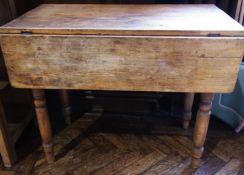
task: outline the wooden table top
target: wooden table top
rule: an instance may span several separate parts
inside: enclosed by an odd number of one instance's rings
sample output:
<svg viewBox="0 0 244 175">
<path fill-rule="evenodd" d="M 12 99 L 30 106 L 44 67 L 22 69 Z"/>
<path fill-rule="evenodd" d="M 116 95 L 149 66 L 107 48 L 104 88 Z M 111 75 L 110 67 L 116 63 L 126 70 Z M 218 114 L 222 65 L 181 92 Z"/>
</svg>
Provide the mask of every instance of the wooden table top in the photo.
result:
<svg viewBox="0 0 244 175">
<path fill-rule="evenodd" d="M 78 4 L 68 5 L 54 5 L 42 5 L 36 8 L 4 26 L 0 29 L 1 33 L 6 33 L 0 36 L 1 47 L 12 86 L 19 88 L 62 89 L 107 90 L 140 91 L 183 92 L 231 92 L 234 88 L 240 64 L 244 51 L 244 28 L 214 5 L 82 5 Z M 219 34 L 213 36 L 207 34 Z"/>
<path fill-rule="evenodd" d="M 213 34 L 217 34 L 225 36 L 244 36 L 244 31 L 243 27 L 214 5 L 205 4 L 199 5 L 105 5 L 64 4 L 43 4 L 4 26 L 0 28 L 0 33 L 16 33 L 29 32 L 39 34 L 96 34 L 119 35 L 178 35 L 183 36 L 187 35 L 194 36 Z"/>
</svg>

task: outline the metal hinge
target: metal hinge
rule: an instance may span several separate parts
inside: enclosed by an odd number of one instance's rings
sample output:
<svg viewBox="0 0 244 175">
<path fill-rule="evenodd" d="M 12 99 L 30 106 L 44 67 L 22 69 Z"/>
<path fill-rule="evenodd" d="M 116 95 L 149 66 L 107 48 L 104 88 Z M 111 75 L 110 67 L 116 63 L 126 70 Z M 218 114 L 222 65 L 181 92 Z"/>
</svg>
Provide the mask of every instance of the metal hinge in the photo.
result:
<svg viewBox="0 0 244 175">
<path fill-rule="evenodd" d="M 21 31 L 21 34 L 27 35 L 31 35 L 33 33 L 30 31 Z"/>
<path fill-rule="evenodd" d="M 215 33 L 211 33 L 213 34 L 208 34 L 208 37 L 220 37 L 222 35 Z"/>
</svg>

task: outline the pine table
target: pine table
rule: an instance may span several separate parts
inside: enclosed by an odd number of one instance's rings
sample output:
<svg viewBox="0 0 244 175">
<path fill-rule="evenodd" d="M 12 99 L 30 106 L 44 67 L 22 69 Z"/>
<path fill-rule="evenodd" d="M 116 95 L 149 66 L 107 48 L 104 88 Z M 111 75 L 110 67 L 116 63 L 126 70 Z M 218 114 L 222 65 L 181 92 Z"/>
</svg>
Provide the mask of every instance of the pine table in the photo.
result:
<svg viewBox="0 0 244 175">
<path fill-rule="evenodd" d="M 1 40 L 1 45 L 11 85 L 17 88 L 30 88 L 33 92 L 36 113 L 46 158 L 49 163 L 54 162 L 51 128 L 46 103 L 44 89 L 101 90 L 132 91 L 182 92 L 189 93 L 200 93 L 200 102 L 194 132 L 192 160 L 192 167 L 198 167 L 204 148 L 204 144 L 208 128 L 212 101 L 214 93 L 230 93 L 234 88 L 240 64 L 244 51 L 244 28 L 214 5 L 86 5 L 76 4 L 70 5 L 64 4 L 60 5 L 44 4 L 34 9 L 0 28 Z"/>
</svg>

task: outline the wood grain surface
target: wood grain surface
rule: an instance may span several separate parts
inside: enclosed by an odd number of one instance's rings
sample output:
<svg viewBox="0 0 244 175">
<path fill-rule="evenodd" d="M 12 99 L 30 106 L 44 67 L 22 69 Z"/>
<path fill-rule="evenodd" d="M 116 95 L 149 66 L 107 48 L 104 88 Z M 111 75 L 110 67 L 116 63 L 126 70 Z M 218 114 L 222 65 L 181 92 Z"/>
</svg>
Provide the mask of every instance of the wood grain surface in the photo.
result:
<svg viewBox="0 0 244 175">
<path fill-rule="evenodd" d="M 134 37 L 82 36 L 64 36 L 18 35 L 6 36 L 1 37 L 2 48 L 11 83 L 14 87 L 23 88 L 76 89 L 103 90 L 156 91 L 185 92 L 231 92 L 234 86 L 239 68 L 239 64 L 244 51 L 244 45 L 243 38 L 197 37 Z"/>
<path fill-rule="evenodd" d="M 208 174 L 225 175 L 243 175 L 244 171 L 244 161 L 243 157 L 244 151 L 244 133 L 242 132 L 237 135 L 227 126 L 220 121 L 213 117 L 211 120 L 205 152 L 200 168 L 192 169 L 189 167 L 191 158 L 190 158 L 192 147 L 192 138 L 193 130 L 192 126 L 187 130 L 183 130 L 180 126 L 181 120 L 171 116 L 167 116 L 157 115 L 157 117 L 150 115 L 142 115 L 138 116 L 130 115 L 121 115 L 117 113 L 110 114 L 98 113 L 87 113 L 83 115 L 71 125 L 57 134 L 54 138 L 54 149 L 57 159 L 55 163 L 48 165 L 42 155 L 41 148 L 37 149 L 23 159 L 21 159 L 13 169 L 17 175 L 38 175 L 42 174 L 46 175 L 61 174 L 78 175 L 82 174 L 103 175 L 112 175 L 116 174 L 130 175 L 134 174 L 149 175 L 177 175 L 181 174 L 186 175 L 204 175 Z M 31 143 L 36 139 L 32 138 Z"/>
<path fill-rule="evenodd" d="M 214 5 L 161 5 L 103 5 L 99 4 L 95 5 L 67 4 L 44 4 L 29 12 L 17 19 L 9 23 L 1 28 L 0 33 L 17 33 L 28 32 L 42 34 L 94 34 L 98 35 L 102 34 L 111 35 L 189 35 L 201 35 L 218 34 L 228 36 L 244 36 L 244 31 L 243 27 Z"/>
</svg>

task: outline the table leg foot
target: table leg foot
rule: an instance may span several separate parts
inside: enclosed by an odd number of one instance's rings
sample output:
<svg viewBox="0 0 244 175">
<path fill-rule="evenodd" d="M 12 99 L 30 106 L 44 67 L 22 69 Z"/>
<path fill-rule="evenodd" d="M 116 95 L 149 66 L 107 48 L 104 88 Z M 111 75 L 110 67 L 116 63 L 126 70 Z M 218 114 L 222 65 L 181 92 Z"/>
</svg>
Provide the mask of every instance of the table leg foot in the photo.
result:
<svg viewBox="0 0 244 175">
<path fill-rule="evenodd" d="M 213 94 L 209 93 L 203 93 L 205 94 L 200 94 L 200 100 L 199 109 L 198 109 L 196 121 L 194 133 L 193 144 L 194 146 L 192 156 L 192 160 L 191 164 L 192 168 L 196 168 L 199 166 L 200 162 L 204 149 L 204 145 L 207 133 L 209 122 L 211 112 L 212 104 Z"/>
<path fill-rule="evenodd" d="M 191 119 L 192 115 L 192 107 L 194 99 L 194 93 L 186 93 L 184 99 L 184 108 L 183 119 L 182 124 L 184 129 L 188 129 Z"/>
<path fill-rule="evenodd" d="M 53 150 L 53 144 L 51 143 L 49 144 L 43 144 L 43 146 L 45 154 L 46 159 L 48 163 L 53 163 L 55 160 Z"/>
<path fill-rule="evenodd" d="M 198 148 L 194 147 L 193 150 L 193 154 L 191 163 L 191 167 L 194 168 L 198 168 L 200 166 L 201 160 L 201 159 L 204 149 L 203 145 L 202 147 Z"/>
<path fill-rule="evenodd" d="M 48 112 L 46 104 L 45 94 L 44 90 L 37 89 L 33 89 L 32 91 L 33 95 L 35 108 L 37 120 L 41 136 L 43 144 L 43 148 L 45 153 L 46 159 L 48 163 L 53 163 L 55 159 L 54 158 L 53 148 L 52 143 L 52 135 L 51 126 L 50 124 Z"/>
<path fill-rule="evenodd" d="M 70 107 L 68 94 L 66 90 L 60 90 L 60 96 L 61 102 L 63 113 L 64 119 L 66 124 L 69 125 L 71 124 L 71 107 Z"/>
</svg>

